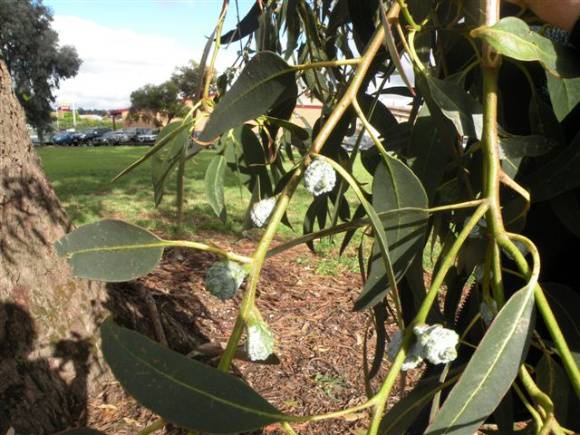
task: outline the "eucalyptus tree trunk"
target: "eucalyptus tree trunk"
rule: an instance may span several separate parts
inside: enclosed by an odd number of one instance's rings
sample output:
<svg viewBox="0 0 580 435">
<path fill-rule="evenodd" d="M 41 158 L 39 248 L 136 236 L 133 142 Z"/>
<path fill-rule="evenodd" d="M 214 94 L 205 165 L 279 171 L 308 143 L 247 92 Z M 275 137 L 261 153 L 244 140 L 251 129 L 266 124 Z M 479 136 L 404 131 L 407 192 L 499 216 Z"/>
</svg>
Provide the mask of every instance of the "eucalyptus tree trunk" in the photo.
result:
<svg viewBox="0 0 580 435">
<path fill-rule="evenodd" d="M 87 399 L 100 388 L 100 380 L 104 379 L 99 357 L 93 352 L 97 347 L 94 342 L 96 326 L 101 319 L 104 288 L 102 284 L 76 279 L 71 274 L 65 260 L 58 257 L 52 245 L 70 229 L 70 223 L 42 169 L 27 133 L 24 114 L 13 92 L 11 81 L 6 65 L 0 60 L 0 433 L 5 433 L 12 426 L 18 434 L 37 434 L 52 433 L 83 424 L 87 417 Z"/>
</svg>

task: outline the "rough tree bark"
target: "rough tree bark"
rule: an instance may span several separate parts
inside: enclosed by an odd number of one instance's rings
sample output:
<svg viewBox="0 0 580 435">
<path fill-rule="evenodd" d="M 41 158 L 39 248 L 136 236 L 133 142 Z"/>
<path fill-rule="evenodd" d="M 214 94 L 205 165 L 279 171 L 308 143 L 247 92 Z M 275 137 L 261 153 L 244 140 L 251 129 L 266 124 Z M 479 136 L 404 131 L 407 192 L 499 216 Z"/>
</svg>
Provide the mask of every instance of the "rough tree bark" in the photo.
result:
<svg viewBox="0 0 580 435">
<path fill-rule="evenodd" d="M 10 77 L 4 64 L 0 59 L 0 434 L 12 426 L 18 434 L 36 434 L 53 433 L 83 424 L 87 417 L 87 399 L 97 392 L 106 375 L 97 353 L 95 329 L 102 317 L 105 289 L 101 284 L 73 278 L 65 261 L 57 257 L 52 244 L 70 229 L 70 223 L 40 165 L 28 136 L 23 112 L 13 92 Z"/>
</svg>

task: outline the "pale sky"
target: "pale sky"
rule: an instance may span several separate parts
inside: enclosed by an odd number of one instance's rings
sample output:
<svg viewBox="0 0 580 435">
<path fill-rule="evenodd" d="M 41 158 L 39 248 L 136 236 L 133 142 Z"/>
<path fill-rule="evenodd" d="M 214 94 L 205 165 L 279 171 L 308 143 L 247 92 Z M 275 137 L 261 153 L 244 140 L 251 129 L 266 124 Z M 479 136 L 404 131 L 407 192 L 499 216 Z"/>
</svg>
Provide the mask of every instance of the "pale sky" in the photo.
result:
<svg viewBox="0 0 580 435">
<path fill-rule="evenodd" d="M 47 0 L 43 2 L 52 9 L 54 15 L 53 28 L 59 33 L 59 44 L 75 46 L 83 63 L 77 76 L 61 83 L 60 89 L 56 90 L 57 104 L 69 105 L 73 104 L 77 107 L 107 109 L 128 107 L 130 103 L 129 95 L 132 91 L 148 83 L 159 84 L 168 79 L 176 67 L 187 63 L 189 59 L 199 60 L 207 38 L 212 31 L 221 6 L 221 0 Z M 220 54 L 217 61 L 218 70 L 222 70 L 234 61 L 238 46 L 234 45 Z M 237 22 L 234 1 L 225 27 L 226 31 Z M 251 8 L 253 0 L 238 0 L 241 17 Z"/>
</svg>

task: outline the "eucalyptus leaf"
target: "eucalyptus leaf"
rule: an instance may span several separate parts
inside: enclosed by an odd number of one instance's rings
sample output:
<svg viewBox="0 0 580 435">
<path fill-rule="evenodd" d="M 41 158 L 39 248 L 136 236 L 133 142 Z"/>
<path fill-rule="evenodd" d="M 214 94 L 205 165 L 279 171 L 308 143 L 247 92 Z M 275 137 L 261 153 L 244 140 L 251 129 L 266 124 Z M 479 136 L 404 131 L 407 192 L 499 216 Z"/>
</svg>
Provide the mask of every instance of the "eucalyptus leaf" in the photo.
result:
<svg viewBox="0 0 580 435">
<path fill-rule="evenodd" d="M 118 220 L 104 220 L 95 223 L 84 225 L 74 230 L 55 243 L 55 248 L 59 256 L 66 257 L 74 275 L 83 278 L 109 282 L 119 282 L 128 281 L 150 273 L 156 266 L 160 260 L 165 246 L 162 240 L 147 230 Z"/>
<path fill-rule="evenodd" d="M 552 150 L 557 144 L 554 140 L 541 135 L 535 135 L 523 136 L 512 135 L 508 136 L 500 137 L 500 141 L 499 145 L 500 149 L 500 157 L 502 160 L 507 159 L 512 160 L 524 157 L 537 157 L 545 154 Z"/>
<path fill-rule="evenodd" d="M 239 40 L 249 35 L 258 28 L 258 18 L 261 12 L 260 5 L 257 1 L 254 4 L 245 16 L 240 20 L 235 28 L 222 35 L 220 39 L 220 44 L 228 44 Z"/>
<path fill-rule="evenodd" d="M 294 420 L 279 411 L 238 378 L 186 357 L 163 346 L 138 333 L 116 325 L 109 319 L 101 326 L 102 349 L 104 357 L 117 379 L 128 393 L 143 405 L 168 421 L 188 430 L 215 433 L 234 433 L 251 431 L 275 422 Z"/>
<path fill-rule="evenodd" d="M 453 123 L 459 136 L 464 136 L 480 139 L 483 126 L 483 109 L 480 103 L 464 90 L 463 87 L 452 80 L 442 80 L 422 72 L 416 72 L 417 85 L 423 94 L 431 112 L 439 111 L 448 119 Z"/>
<path fill-rule="evenodd" d="M 281 102 L 297 95 L 297 88 L 295 78 L 295 70 L 276 54 L 268 51 L 263 51 L 255 55 L 241 73 L 239 77 L 226 94 L 220 99 L 198 139 L 201 142 L 211 142 L 224 132 L 258 116 L 265 114 L 272 108 Z"/>
<path fill-rule="evenodd" d="M 565 79 L 555 77 L 551 74 L 547 74 L 547 84 L 553 108 L 557 118 L 560 122 L 577 106 L 580 101 L 580 78 L 575 78 Z"/>
<path fill-rule="evenodd" d="M 556 418 L 563 424 L 567 421 L 568 407 L 571 398 L 574 394 L 565 371 L 550 355 L 544 354 L 538 363 L 535 370 L 536 378 L 536 382 L 541 391 L 548 395 L 551 399 L 554 405 L 554 410 Z"/>
<path fill-rule="evenodd" d="M 521 61 L 538 61 L 553 75 L 564 77 L 575 77 L 580 73 L 574 55 L 547 38 L 531 30 L 523 20 L 515 17 L 505 17 L 492 26 L 485 26 L 477 28 L 471 31 L 471 36 L 481 38 L 501 54 Z"/>
<path fill-rule="evenodd" d="M 216 155 L 211 161 L 206 170 L 205 177 L 206 196 L 215 214 L 223 220 L 226 218 L 226 210 L 224 196 L 224 181 L 225 177 L 226 161 L 225 157 L 221 155 Z"/>
<path fill-rule="evenodd" d="M 377 213 L 408 207 L 424 209 L 428 207 L 428 201 L 426 193 L 420 181 L 406 165 L 397 159 L 389 157 L 387 161 L 388 165 L 382 162 L 376 170 L 373 181 L 373 195 L 372 204 Z M 397 281 L 404 275 L 414 258 L 423 248 L 428 215 L 423 209 L 408 213 L 392 215 L 381 219 L 387 240 L 391 262 Z M 384 262 L 382 261 L 379 245 L 375 242 L 371 255 L 368 276 L 360 296 L 355 303 L 355 309 L 359 310 L 373 305 L 385 296 L 390 289 Z"/>
<path fill-rule="evenodd" d="M 533 310 L 534 302 L 533 289 L 533 281 L 514 294 L 499 312 L 476 349 L 459 380 L 449 394 L 443 405 L 428 428 L 425 434 L 460 434 L 470 435 L 476 432 L 479 427 L 496 408 L 511 386 L 526 355 L 533 326 Z"/>
<path fill-rule="evenodd" d="M 384 415 L 379 428 L 379 434 L 384 435 L 404 435 L 408 433 L 409 428 L 417 419 L 422 410 L 426 407 L 436 394 L 444 388 L 453 384 L 456 379 L 452 379 L 445 382 L 440 382 L 438 375 L 432 377 L 420 380 L 410 393 L 400 400 Z"/>
<path fill-rule="evenodd" d="M 570 145 L 562 151 L 554 158 L 530 174 L 525 177 L 522 181 L 531 191 L 532 201 L 541 201 L 550 199 L 576 188 L 580 185 L 580 133 L 578 133 Z"/>
</svg>

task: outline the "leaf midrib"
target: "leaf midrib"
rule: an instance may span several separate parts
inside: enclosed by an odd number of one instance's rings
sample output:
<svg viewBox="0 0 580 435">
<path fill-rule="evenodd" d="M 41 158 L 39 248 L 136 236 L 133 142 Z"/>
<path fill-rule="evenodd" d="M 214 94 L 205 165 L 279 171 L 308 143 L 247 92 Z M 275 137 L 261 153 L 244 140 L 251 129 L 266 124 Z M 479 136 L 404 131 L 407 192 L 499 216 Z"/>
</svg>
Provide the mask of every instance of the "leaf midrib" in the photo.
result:
<svg viewBox="0 0 580 435">
<path fill-rule="evenodd" d="M 168 375 L 165 372 L 161 371 L 147 361 L 142 359 L 129 348 L 123 344 L 123 343 L 119 338 L 119 334 L 115 333 L 113 328 L 109 327 L 111 335 L 116 339 L 117 344 L 134 357 L 138 361 L 163 377 L 181 386 L 198 394 L 225 405 L 238 410 L 274 419 L 276 421 L 291 421 L 299 419 L 282 414 L 273 414 L 240 405 L 210 394 L 202 390 L 195 388 L 190 385 Z"/>
<path fill-rule="evenodd" d="M 463 406 L 456 415 L 450 422 L 444 430 L 443 435 L 449 433 L 446 429 L 452 428 L 456 421 L 460 418 L 472 401 L 474 396 L 480 392 L 482 384 L 489 378 L 490 374 L 494 369 L 500 359 L 502 353 L 513 336 L 514 332 L 518 327 L 519 321 L 513 324 L 509 335 L 509 339 L 505 340 L 499 352 L 496 353 L 496 357 L 492 361 L 494 362 L 489 367 L 485 375 L 468 397 Z M 530 286 L 527 292 L 527 296 L 521 306 L 517 318 L 520 319 L 522 314 L 525 310 L 526 306 L 533 294 L 533 286 Z"/>
</svg>

